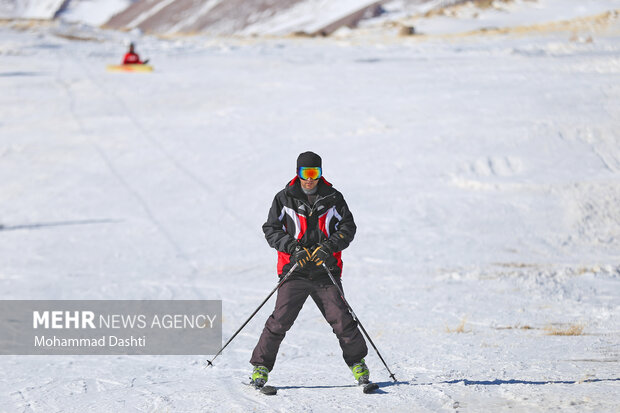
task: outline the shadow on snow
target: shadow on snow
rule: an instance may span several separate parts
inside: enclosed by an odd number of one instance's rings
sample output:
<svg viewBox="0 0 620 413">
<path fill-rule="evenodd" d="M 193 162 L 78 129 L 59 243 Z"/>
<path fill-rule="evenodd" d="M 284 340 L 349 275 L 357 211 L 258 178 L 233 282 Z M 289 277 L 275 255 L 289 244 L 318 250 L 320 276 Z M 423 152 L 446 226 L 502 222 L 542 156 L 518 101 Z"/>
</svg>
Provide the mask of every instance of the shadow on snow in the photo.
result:
<svg viewBox="0 0 620 413">
<path fill-rule="evenodd" d="M 361 391 L 361 386 L 354 384 L 348 385 L 310 385 L 306 386 L 302 385 L 294 386 L 277 386 L 278 389 L 326 389 L 349 388 L 355 388 L 359 387 Z M 373 394 L 383 394 L 387 393 L 382 389 L 384 388 L 397 385 L 406 384 L 412 384 L 409 382 L 397 382 L 387 381 L 385 382 L 375 382 L 379 387 L 379 389 L 374 391 Z"/>
<path fill-rule="evenodd" d="M 92 219 L 90 220 L 62 221 L 60 222 L 48 222 L 27 224 L 17 225 L 8 226 L 0 224 L 0 231 L 2 231 L 38 229 L 49 227 L 80 225 L 102 224 L 115 223 L 119 223 L 123 220 L 103 219 Z"/>
<path fill-rule="evenodd" d="M 484 385 L 488 386 L 497 385 L 523 384 L 528 385 L 538 385 L 561 384 L 577 384 L 586 383 L 609 382 L 620 381 L 620 378 L 615 378 L 611 379 L 596 379 L 574 380 L 552 380 L 542 381 L 520 380 L 515 379 L 503 380 L 499 379 L 491 380 L 480 380 L 458 379 L 433 383 L 422 383 L 400 382 L 404 384 L 410 384 L 416 386 L 426 386 L 438 384 L 457 384 L 462 383 L 467 386 L 476 385 Z"/>
</svg>

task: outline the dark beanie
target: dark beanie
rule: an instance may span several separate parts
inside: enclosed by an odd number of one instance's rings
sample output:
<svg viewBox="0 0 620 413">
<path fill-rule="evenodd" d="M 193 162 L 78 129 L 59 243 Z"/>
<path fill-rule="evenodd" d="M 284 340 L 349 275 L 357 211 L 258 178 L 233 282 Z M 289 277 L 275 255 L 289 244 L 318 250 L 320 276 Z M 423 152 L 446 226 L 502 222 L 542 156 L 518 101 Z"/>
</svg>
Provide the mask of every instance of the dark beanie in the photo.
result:
<svg viewBox="0 0 620 413">
<path fill-rule="evenodd" d="M 320 156 L 310 151 L 302 153 L 298 156 L 297 161 L 297 170 L 301 167 L 322 167 L 322 160 Z"/>
</svg>

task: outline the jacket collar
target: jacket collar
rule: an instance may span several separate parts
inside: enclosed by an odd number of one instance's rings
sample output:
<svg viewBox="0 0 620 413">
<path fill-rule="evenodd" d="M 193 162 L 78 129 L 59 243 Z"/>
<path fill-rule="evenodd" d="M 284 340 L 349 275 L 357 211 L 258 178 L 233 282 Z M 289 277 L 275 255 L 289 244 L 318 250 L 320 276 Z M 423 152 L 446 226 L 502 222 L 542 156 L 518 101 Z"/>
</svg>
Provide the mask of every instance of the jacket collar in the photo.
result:
<svg viewBox="0 0 620 413">
<path fill-rule="evenodd" d="M 286 192 L 295 198 L 306 199 L 308 198 L 301 188 L 300 181 L 299 177 L 296 176 L 289 182 L 286 188 Z M 322 177 L 319 178 L 318 189 L 317 193 L 322 197 L 326 196 L 334 192 L 334 190 L 331 183 Z"/>
</svg>

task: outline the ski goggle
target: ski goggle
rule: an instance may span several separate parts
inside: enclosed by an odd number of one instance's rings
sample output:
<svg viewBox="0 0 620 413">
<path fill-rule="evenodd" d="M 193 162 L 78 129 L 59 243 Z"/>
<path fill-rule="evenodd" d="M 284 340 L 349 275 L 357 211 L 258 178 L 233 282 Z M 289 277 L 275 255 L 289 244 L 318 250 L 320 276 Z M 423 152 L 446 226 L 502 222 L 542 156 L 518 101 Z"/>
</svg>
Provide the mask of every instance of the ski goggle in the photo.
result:
<svg viewBox="0 0 620 413">
<path fill-rule="evenodd" d="M 300 167 L 298 170 L 298 177 L 304 180 L 312 179 L 313 180 L 319 179 L 321 177 L 322 173 L 321 167 Z"/>
</svg>

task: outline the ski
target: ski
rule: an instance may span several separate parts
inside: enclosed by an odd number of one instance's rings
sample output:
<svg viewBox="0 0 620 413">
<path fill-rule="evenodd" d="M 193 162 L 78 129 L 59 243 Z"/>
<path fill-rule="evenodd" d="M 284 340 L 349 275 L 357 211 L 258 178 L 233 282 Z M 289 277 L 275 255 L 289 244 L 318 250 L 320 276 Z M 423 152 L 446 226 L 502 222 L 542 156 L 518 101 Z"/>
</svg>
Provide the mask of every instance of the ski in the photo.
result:
<svg viewBox="0 0 620 413">
<path fill-rule="evenodd" d="M 255 386 L 252 382 L 248 383 L 244 382 L 246 385 L 265 395 L 271 396 L 277 394 L 277 388 L 273 386 L 267 385 L 261 386 L 263 387 Z"/>
<path fill-rule="evenodd" d="M 363 393 L 367 394 L 372 393 L 379 389 L 379 388 L 378 384 L 371 382 L 368 383 L 363 385 Z"/>
<path fill-rule="evenodd" d="M 245 385 L 250 387 L 254 389 L 262 394 L 270 396 L 272 395 L 276 395 L 278 390 L 275 386 L 265 385 L 261 387 L 255 386 L 251 381 L 250 383 L 244 382 Z M 360 384 L 361 388 L 362 386 L 363 393 L 368 394 L 374 393 L 375 391 L 379 389 L 379 384 L 372 382 L 364 384 Z"/>
<path fill-rule="evenodd" d="M 267 385 L 264 386 L 256 389 L 262 393 L 262 394 L 270 396 L 278 394 L 277 393 L 277 388 L 273 386 Z"/>
</svg>

